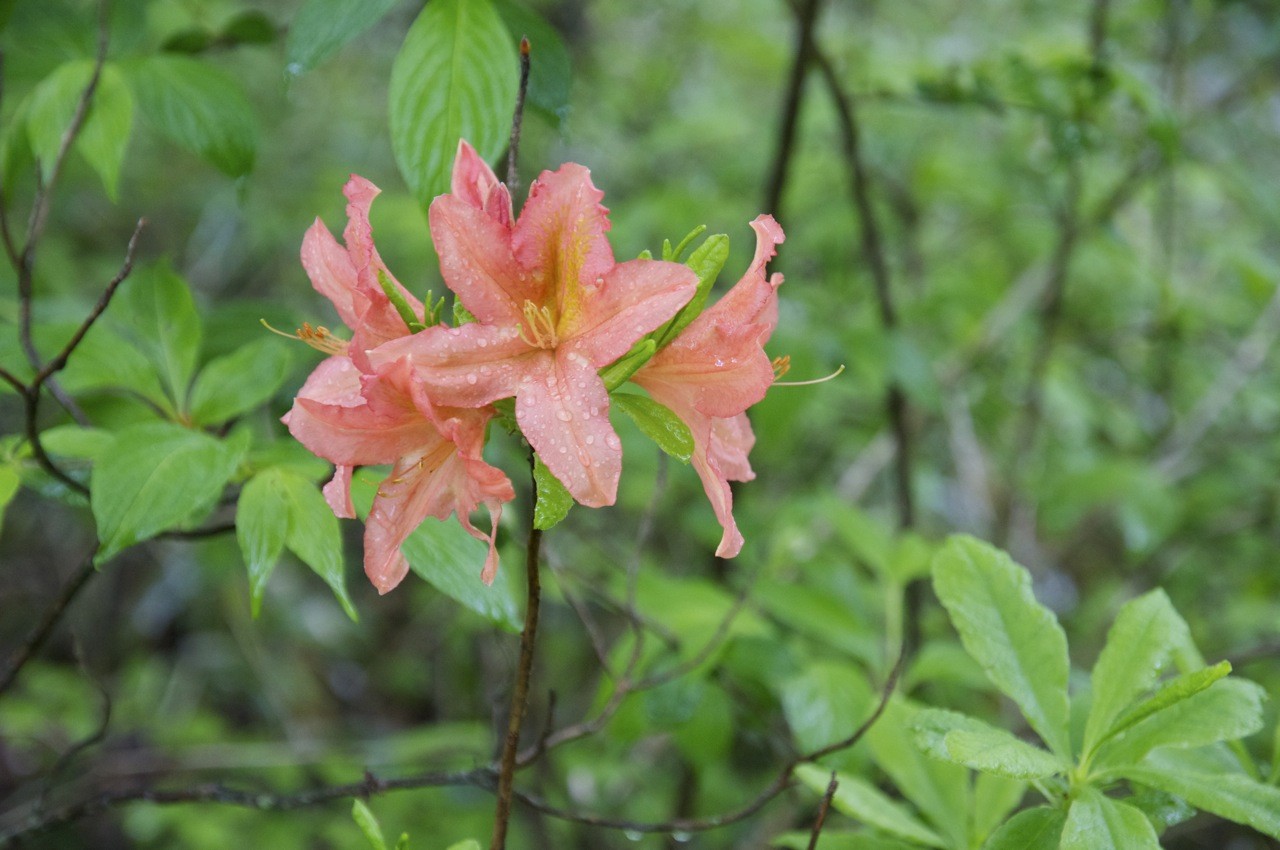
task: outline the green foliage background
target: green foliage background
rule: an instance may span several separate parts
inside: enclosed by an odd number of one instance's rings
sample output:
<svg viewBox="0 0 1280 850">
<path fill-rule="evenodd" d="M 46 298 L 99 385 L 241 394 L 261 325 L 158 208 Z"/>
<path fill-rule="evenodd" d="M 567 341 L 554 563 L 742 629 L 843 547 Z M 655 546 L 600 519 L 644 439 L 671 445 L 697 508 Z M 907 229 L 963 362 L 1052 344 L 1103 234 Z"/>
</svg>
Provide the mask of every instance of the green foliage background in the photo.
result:
<svg viewBox="0 0 1280 850">
<path fill-rule="evenodd" d="M 634 566 L 649 674 L 692 659 L 693 673 L 629 698 L 602 733 L 561 749 L 528 788 L 562 806 L 647 821 L 728 811 L 765 787 L 788 756 L 846 737 L 870 712 L 904 635 L 916 648 L 901 682 L 912 703 L 961 710 L 1026 737 L 1027 728 L 984 677 L 921 579 L 941 538 L 958 529 L 996 542 L 1032 571 L 1036 597 L 1058 615 L 1071 647 L 1074 719 L 1110 623 L 1125 602 L 1162 587 L 1203 655 L 1278 693 L 1280 395 L 1273 344 L 1280 333 L 1280 129 L 1276 116 L 1280 23 L 1262 0 L 1133 0 L 1123 3 L 833 1 L 821 6 L 815 33 L 835 79 L 854 99 L 898 324 L 885 327 L 851 192 L 838 112 L 818 67 L 807 75 L 788 180 L 777 210 L 762 209 L 794 47 L 795 15 L 783 0 L 704 2 L 495 3 L 508 28 L 531 29 L 535 75 L 520 157 L 523 182 L 569 159 L 589 166 L 612 211 L 615 253 L 630 257 L 703 224 L 732 241 L 722 289 L 750 262 L 752 217 L 773 211 L 788 233 L 775 267 L 787 276 L 771 355 L 789 355 L 796 380 L 847 370 L 820 387 L 776 388 L 753 411 L 757 480 L 734 490 L 747 548 L 731 563 L 711 558 L 720 532 L 692 470 L 664 458 L 625 417 L 614 418 L 628 448 L 618 506 L 573 512 L 547 536 L 548 595 L 529 730 L 543 728 L 554 689 L 556 726 L 598 710 L 609 692 L 591 637 L 617 670 L 632 650 L 621 605 Z M 158 415 L 215 430 L 219 441 L 190 433 L 188 454 L 249 494 L 321 479 L 327 470 L 285 439 L 276 420 L 318 357 L 267 336 L 260 325 L 336 324 L 297 262 L 302 233 L 317 215 L 340 232 L 345 178 L 355 171 L 384 189 L 371 214 L 382 257 L 413 292 L 442 291 L 419 199 L 435 191 L 400 176 L 387 112 L 396 56 L 421 4 L 365 3 L 364 20 L 326 19 L 295 4 L 217 0 L 116 2 L 99 103 L 59 185 L 37 269 L 36 344 L 51 356 L 118 269 L 136 218 L 147 218 L 136 272 L 61 380 L 100 428 L 154 444 Z M 100 528 L 107 557 L 47 649 L 0 700 L 0 823 L 7 828 L 40 804 L 146 781 L 288 789 L 479 764 L 490 758 L 514 660 L 526 502 L 504 517 L 503 574 L 493 592 L 436 576 L 379 598 L 359 574 L 359 526 L 342 523 L 352 620 L 307 563 L 344 597 L 332 530 L 261 543 L 282 565 L 247 571 L 234 535 L 135 545 Z M 35 193 L 34 158 L 47 168 L 94 52 L 94 8 L 78 0 L 3 2 L 2 195 L 16 233 Z M 20 448 L 24 412 L 5 387 L 0 496 L 20 482 L 0 534 L 0 646 L 16 646 L 96 541 L 91 509 L 37 469 Z M 369 846 L 344 803 L 293 812 L 134 804 L 34 838 L 36 847 L 224 847 L 246 840 L 277 848 Z M 633 836 L 518 813 L 512 847 L 803 847 L 828 770 L 742 824 L 696 836 Z M 380 795 L 368 803 L 389 834 L 430 849 L 488 834 L 493 796 L 471 787 Z M 907 719 L 823 764 L 913 806 L 946 834 L 904 771 Z M 903 533 L 887 393 L 895 385 L 907 399 L 915 527 Z M 1204 816 L 1165 832 L 1164 847 L 1270 847 L 1254 830 Z M 903 836 L 845 806 L 819 847 L 900 847 Z M 54 453 L 79 474 L 129 476 L 127 455 L 102 456 L 95 436 L 65 432 Z M 19 370 L 16 276 L 0 263 L 0 364 Z M 1011 811 L 1021 791 L 979 778 L 974 812 Z M 151 494 L 176 517 L 209 515 L 213 494 Z M 1257 733 L 1239 747 L 1263 779 L 1276 777 L 1270 734 Z M 500 437 L 491 455 L 523 487 L 520 447 Z M 998 827 L 1000 816 L 941 838 L 960 847 Z M 424 527 L 423 558 L 459 542 Z M 236 399 L 268 386 L 265 407 L 237 407 Z M 43 427 L 66 426 L 55 403 L 45 402 Z M 287 523 L 314 518 L 297 495 Z M 879 831 L 841 844 L 858 822 Z M 484 143 L 500 154 L 505 128 Z"/>
</svg>

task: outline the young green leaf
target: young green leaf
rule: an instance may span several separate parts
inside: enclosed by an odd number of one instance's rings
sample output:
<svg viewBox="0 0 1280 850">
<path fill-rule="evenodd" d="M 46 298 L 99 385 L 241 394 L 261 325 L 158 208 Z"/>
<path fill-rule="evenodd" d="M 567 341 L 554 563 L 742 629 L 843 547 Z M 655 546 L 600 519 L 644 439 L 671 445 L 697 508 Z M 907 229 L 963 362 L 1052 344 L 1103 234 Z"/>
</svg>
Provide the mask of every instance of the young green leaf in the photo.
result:
<svg viewBox="0 0 1280 850">
<path fill-rule="evenodd" d="M 314 483 L 291 473 L 281 471 L 277 476 L 288 506 L 289 524 L 285 545 L 327 583 L 348 616 L 354 621 L 359 618 L 348 595 L 345 583 L 345 568 L 341 535 L 337 519 L 320 491 Z"/>
<path fill-rule="evenodd" d="M 1116 765 L 1139 762 L 1150 750 L 1162 747 L 1190 748 L 1243 737 L 1257 731 L 1263 726 L 1262 703 L 1266 695 L 1261 687 L 1247 680 L 1225 679 L 1202 691 L 1151 714 L 1108 741 L 1099 751 L 1099 765 Z"/>
<path fill-rule="evenodd" d="M 1058 850 L 1067 814 L 1061 809 L 1041 806 L 1021 811 L 999 828 L 983 846 L 983 850 Z"/>
<path fill-rule="evenodd" d="M 120 71 L 113 63 L 103 66 L 75 147 L 101 177 L 108 196 L 114 199 L 125 150 L 131 133 L 134 101 Z M 25 110 L 26 124 L 31 150 L 39 160 L 46 180 L 57 158 L 64 136 L 70 125 L 84 91 L 92 78 L 94 65 L 93 60 L 83 59 L 64 64 L 43 80 L 33 92 Z"/>
<path fill-rule="evenodd" d="M 694 450 L 693 437 L 687 425 L 667 407 L 647 397 L 630 393 L 619 393 L 612 396 L 612 400 L 616 407 L 630 417 L 644 434 L 654 441 L 666 454 L 687 464 Z"/>
<path fill-rule="evenodd" d="M 1121 609 L 1108 633 L 1107 641 L 1092 672 L 1092 702 L 1085 730 L 1083 750 L 1088 755 L 1110 729 L 1112 723 L 1133 700 L 1151 688 L 1157 680 L 1163 667 L 1169 662 L 1172 645 L 1187 638 L 1185 621 L 1177 614 L 1165 593 L 1158 589 L 1129 602 Z"/>
<path fill-rule="evenodd" d="M 574 503 L 572 496 L 564 486 L 545 465 L 540 458 L 535 455 L 535 465 L 534 474 L 537 491 L 537 496 L 534 511 L 534 527 L 540 530 L 548 530 L 564 519 Z"/>
<path fill-rule="evenodd" d="M 1017 779 L 1033 779 L 1046 777 L 1064 772 L 1070 767 L 1054 754 L 1027 743 L 1007 732 L 977 719 L 960 713 L 938 709 L 924 709 L 917 713 L 913 722 L 918 746 L 933 757 L 981 771 Z"/>
<path fill-rule="evenodd" d="M 1123 732 L 1152 715 L 1205 690 L 1228 675 L 1232 669 L 1229 662 L 1223 661 L 1211 667 L 1195 670 L 1169 680 L 1149 697 L 1129 707 L 1111 724 L 1106 735 L 1099 744 Z"/>
<path fill-rule="evenodd" d="M 1160 850 L 1160 845 L 1152 825 L 1141 811 L 1129 805 L 1106 797 L 1092 787 L 1084 787 L 1071 804 L 1061 836 L 1059 850 Z"/>
<path fill-rule="evenodd" d="M 94 560 L 101 563 L 127 547 L 178 525 L 192 516 L 214 505 L 239 462 L 239 455 L 226 444 L 204 434 L 169 423 L 151 423 L 131 427 L 119 433 L 113 445 L 94 466 L 90 481 L 90 503 L 97 524 L 100 546 Z"/>
<path fill-rule="evenodd" d="M 251 105 L 238 83 L 220 70 L 205 62 L 185 56 L 160 53 L 131 62 L 123 67 L 146 122 L 177 144 L 196 154 L 231 177 L 243 176 L 252 169 L 256 154 L 257 124 Z"/>
<path fill-rule="evenodd" d="M 1229 820 L 1246 825 L 1273 838 L 1280 840 L 1280 789 L 1259 783 L 1241 774 L 1204 774 L 1182 769 L 1136 765 L 1124 768 L 1120 773 L 1131 781 L 1159 789 L 1184 800 L 1191 805 Z"/>
<path fill-rule="evenodd" d="M 212 360 L 197 375 L 190 394 L 189 413 L 192 421 L 199 425 L 219 424 L 264 404 L 277 392 L 287 377 L 292 360 L 291 349 L 272 337 L 257 340 L 230 354 Z"/>
<path fill-rule="evenodd" d="M 286 490 L 279 470 L 269 469 L 255 476 L 244 486 L 238 499 L 236 518 L 236 536 L 248 571 L 251 595 L 251 609 L 254 617 L 259 614 L 267 580 L 273 571 L 284 548 L 289 530 L 290 512 Z"/>
<path fill-rule="evenodd" d="M 286 44 L 287 71 L 294 75 L 300 75 L 316 67 L 335 53 L 347 43 L 369 29 L 386 15 L 399 0 L 307 0 L 297 12 L 290 24 Z"/>
<path fill-rule="evenodd" d="M 673 318 L 650 335 L 660 349 L 669 343 L 703 311 L 712 288 L 729 255 L 729 237 L 724 234 L 714 234 L 706 239 L 690 256 L 685 264 L 698 275 L 698 284 L 693 298 Z"/>
<path fill-rule="evenodd" d="M 840 662 L 820 660 L 808 664 L 782 686 L 780 695 L 786 719 L 800 750 L 807 753 L 846 738 L 867 714 L 872 698 L 871 688 L 854 666 Z"/>
<path fill-rule="evenodd" d="M 352 817 L 361 830 L 373 850 L 387 850 L 382 830 L 376 817 L 365 803 L 360 800 L 355 800 L 352 809 Z"/>
<path fill-rule="evenodd" d="M 933 562 L 933 585 L 968 651 L 982 666 L 992 682 L 1018 705 L 1026 719 L 1054 753 L 1065 759 L 1072 757 L 1068 729 L 1069 708 L 1067 686 L 1069 667 L 1066 638 L 1054 614 L 1035 600 L 1029 574 L 1004 553 L 974 538 L 954 535 L 939 552 Z"/>
<path fill-rule="evenodd" d="M 473 839 L 468 839 L 451 845 L 447 850 L 481 850 L 481 846 L 479 842 Z"/>
<path fill-rule="evenodd" d="M 488 0 L 432 0 L 411 27 L 393 65 L 390 83 L 390 124 L 392 148 L 403 177 L 423 205 L 449 188 L 452 165 L 460 138 L 466 138 L 484 160 L 492 160 L 502 151 L 507 139 L 518 86 L 518 63 L 516 50 L 502 22 Z"/>
<path fill-rule="evenodd" d="M 159 374 L 170 397 L 178 401 L 185 400 L 198 357 L 202 333 L 201 321 L 187 283 L 166 264 L 161 263 L 136 272 L 124 287 L 123 298 L 124 315 L 116 314 L 117 326 L 128 328 L 134 347 L 145 354 Z"/>
<path fill-rule="evenodd" d="M 831 804 L 838 811 L 889 834 L 914 843 L 937 848 L 944 848 L 948 846 L 938 834 L 921 822 L 904 807 L 864 780 L 854 775 L 837 773 L 838 786 Z M 820 796 L 825 793 L 830 779 L 830 771 L 813 764 L 803 764 L 796 768 L 795 777 Z"/>
<path fill-rule="evenodd" d="M 946 839 L 949 847 L 963 847 L 968 845 L 968 826 L 972 805 L 969 775 L 962 767 L 927 757 L 915 744 L 912 723 L 918 711 L 918 707 L 899 698 L 891 700 L 882 716 L 867 732 L 866 740 L 878 765 L 892 779 L 894 786 L 902 792 Z"/>
</svg>

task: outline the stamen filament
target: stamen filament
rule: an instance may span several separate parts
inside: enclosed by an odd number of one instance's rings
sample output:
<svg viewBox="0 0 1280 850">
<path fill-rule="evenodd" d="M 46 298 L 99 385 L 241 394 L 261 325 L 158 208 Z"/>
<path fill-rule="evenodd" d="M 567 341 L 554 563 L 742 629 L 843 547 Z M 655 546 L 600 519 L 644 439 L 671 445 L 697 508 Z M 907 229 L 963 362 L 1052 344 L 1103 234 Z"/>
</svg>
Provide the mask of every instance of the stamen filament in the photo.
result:
<svg viewBox="0 0 1280 850">
<path fill-rule="evenodd" d="M 841 374 L 847 368 L 842 363 L 837 370 L 830 374 L 820 378 L 802 381 L 781 382 L 775 381 L 771 386 L 804 386 L 820 384 L 832 380 Z"/>
<path fill-rule="evenodd" d="M 265 319 L 260 319 L 260 323 L 271 332 L 284 337 L 301 341 L 317 350 L 330 355 L 345 354 L 347 350 L 348 341 L 334 335 L 324 326 L 313 327 L 308 323 L 304 323 L 293 335 L 279 330 L 270 325 Z"/>
</svg>

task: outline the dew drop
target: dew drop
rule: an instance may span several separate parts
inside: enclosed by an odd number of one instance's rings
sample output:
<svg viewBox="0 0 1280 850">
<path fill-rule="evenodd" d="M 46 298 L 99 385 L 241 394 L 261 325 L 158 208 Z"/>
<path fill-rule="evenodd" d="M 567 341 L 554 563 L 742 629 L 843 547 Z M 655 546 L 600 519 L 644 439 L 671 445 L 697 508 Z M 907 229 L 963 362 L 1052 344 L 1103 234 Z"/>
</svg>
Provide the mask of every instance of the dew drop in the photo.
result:
<svg viewBox="0 0 1280 850">
<path fill-rule="evenodd" d="M 594 444 L 595 439 L 593 435 L 585 435 L 584 440 L 585 444 L 590 445 Z"/>
<path fill-rule="evenodd" d="M 477 345 L 481 348 L 487 347 L 487 339 L 482 337 L 477 339 Z"/>
<path fill-rule="evenodd" d="M 715 367 L 723 367 L 724 363 L 723 358 L 717 357 L 714 362 Z"/>
<path fill-rule="evenodd" d="M 591 466 L 591 458 L 584 449 L 579 448 L 577 457 L 580 463 L 584 466 Z"/>
<path fill-rule="evenodd" d="M 562 445 L 558 447 L 558 452 L 561 454 L 567 454 L 567 447 Z"/>
<path fill-rule="evenodd" d="M 470 373 L 466 375 L 466 380 L 468 384 L 473 385 L 477 384 L 478 380 L 478 376 L 474 373 Z"/>
<path fill-rule="evenodd" d="M 568 411 L 563 409 L 559 409 L 556 413 L 558 419 L 563 422 L 567 422 L 571 421 L 572 417 L 571 413 Z"/>
<path fill-rule="evenodd" d="M 621 444 L 620 440 L 616 435 L 611 433 L 605 439 L 606 444 L 610 449 L 617 450 L 621 448 Z"/>
</svg>

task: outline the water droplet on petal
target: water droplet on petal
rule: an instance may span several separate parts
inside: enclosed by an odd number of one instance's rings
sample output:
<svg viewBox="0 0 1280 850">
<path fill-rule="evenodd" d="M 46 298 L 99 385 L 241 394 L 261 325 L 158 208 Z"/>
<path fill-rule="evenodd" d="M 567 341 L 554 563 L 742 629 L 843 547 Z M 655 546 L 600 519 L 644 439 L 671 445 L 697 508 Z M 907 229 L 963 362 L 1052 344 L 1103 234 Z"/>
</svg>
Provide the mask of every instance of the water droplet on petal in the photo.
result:
<svg viewBox="0 0 1280 850">
<path fill-rule="evenodd" d="M 586 435 L 584 438 L 584 442 L 588 445 L 594 444 L 595 439 L 593 435 Z"/>
<path fill-rule="evenodd" d="M 557 410 L 556 415 L 559 420 L 563 422 L 568 422 L 572 420 L 572 416 L 570 412 L 561 408 L 560 410 Z"/>
<path fill-rule="evenodd" d="M 466 380 L 468 384 L 473 385 L 477 384 L 478 380 L 478 376 L 474 373 L 470 373 L 466 375 Z"/>
<path fill-rule="evenodd" d="M 591 466 L 591 458 L 587 452 L 583 449 L 579 448 L 578 453 L 578 461 L 584 466 Z"/>
<path fill-rule="evenodd" d="M 610 449 L 617 450 L 621 448 L 621 444 L 620 440 L 615 434 L 611 433 L 605 437 L 605 443 Z"/>
</svg>

